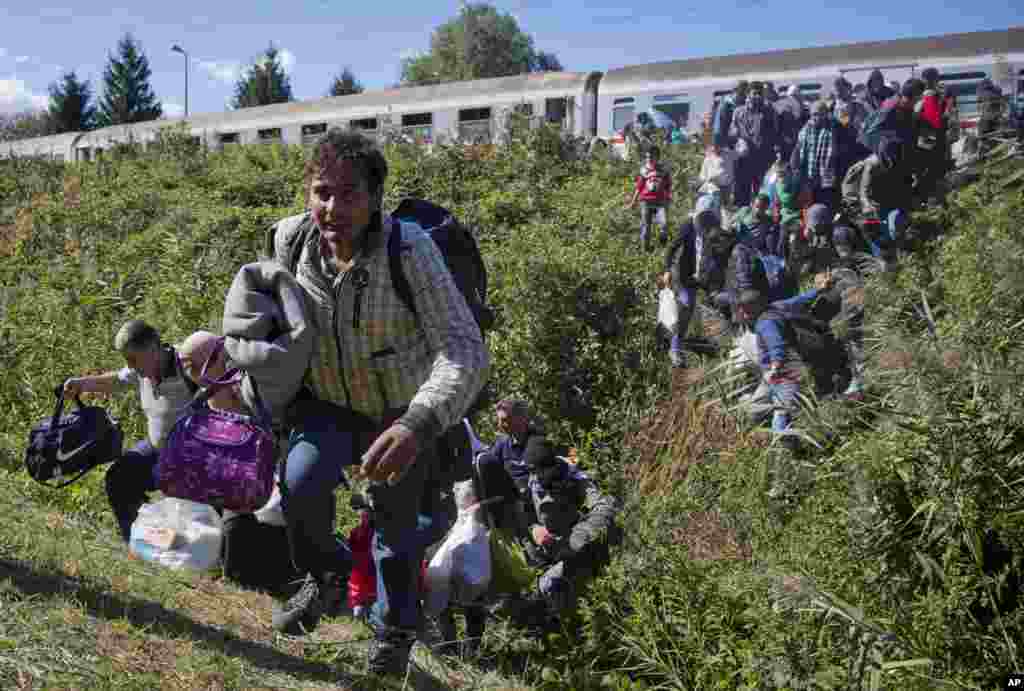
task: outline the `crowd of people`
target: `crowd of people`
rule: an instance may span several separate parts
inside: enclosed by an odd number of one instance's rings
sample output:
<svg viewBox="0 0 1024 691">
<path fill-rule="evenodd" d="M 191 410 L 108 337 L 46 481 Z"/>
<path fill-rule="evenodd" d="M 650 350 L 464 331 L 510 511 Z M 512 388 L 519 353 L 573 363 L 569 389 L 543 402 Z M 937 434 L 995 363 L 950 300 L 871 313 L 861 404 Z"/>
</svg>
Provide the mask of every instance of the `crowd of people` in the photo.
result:
<svg viewBox="0 0 1024 691">
<path fill-rule="evenodd" d="M 941 203 L 944 179 L 951 167 L 950 140 L 956 126 L 955 100 L 944 95 L 937 70 L 930 68 L 899 86 L 887 84 L 881 70 L 873 70 L 865 84 L 854 86 L 842 76 L 835 79 L 834 92 L 807 105 L 796 86 L 779 95 L 771 84 L 739 82 L 709 116 L 706 154 L 695 184 L 696 205 L 667 249 L 658 284 L 675 296 L 677 317 L 668 325 L 669 357 L 674 367 L 686 367 L 694 341 L 686 338 L 702 292 L 706 313 L 721 321 L 720 333 L 747 339 L 746 360 L 756 366 L 758 386 L 742 398 L 755 418 L 770 412 L 771 426 L 785 447 L 794 448 L 800 442 L 791 425 L 805 386 L 813 386 L 816 397 L 863 398 L 863 272 L 888 266 L 910 247 L 908 232 L 913 211 L 926 203 Z M 648 149 L 633 199 L 644 202 L 640 240 L 647 249 L 648 227 L 653 219 L 662 238 L 669 234 L 663 211 L 671 202 L 671 175 L 658 161 L 658 149 Z M 650 192 L 650 178 L 669 180 L 660 197 Z M 846 325 L 843 339 L 836 338 L 829 323 L 838 316 Z M 813 279 L 814 289 L 800 292 Z"/>
<path fill-rule="evenodd" d="M 453 480 L 476 478 L 478 496 L 490 502 L 493 525 L 521 544 L 538 575 L 532 591 L 507 600 L 525 625 L 551 625 L 573 602 L 579 585 L 606 559 L 616 505 L 586 474 L 557 453 L 557 445 L 531 423 L 527 402 L 509 399 L 497 404 L 497 426 L 505 435 L 473 461 L 469 445 L 451 441 L 482 391 L 490 361 L 480 326 L 436 244 L 420 225 L 393 218 L 381 209 L 388 164 L 376 143 L 358 133 L 332 128 L 311 150 L 304 170 L 308 212 L 282 220 L 273 227 L 269 259 L 242 266 L 226 296 L 222 335 L 198 330 L 178 345 L 167 344 L 155 327 L 140 320 L 128 320 L 115 335 L 114 346 L 126 363 L 121 370 L 67 379 L 65 394 L 137 392 L 148 424 L 147 438 L 113 461 L 106 475 L 106 491 L 123 539 L 128 543 L 141 507 L 158 488 L 158 461 L 172 428 L 200 393 L 211 392 L 204 405 L 232 415 L 252 416 L 265 409 L 283 449 L 277 475 L 284 526 L 262 534 L 245 555 L 240 526 L 257 523 L 225 512 L 225 573 L 245 584 L 262 582 L 257 571 L 289 574 L 297 580 L 270 613 L 274 630 L 296 635 L 314 630 L 325 612 L 336 611 L 337 592 L 358 562 L 363 577 L 369 568 L 377 579 L 366 618 L 376 634 L 369 658 L 370 673 L 404 676 L 414 642 L 425 632 L 421 571 L 428 548 L 443 539 L 454 519 Z M 362 484 L 353 504 L 364 512 L 359 540 L 344 541 L 336 533 L 336 490 L 348 482 L 347 473 Z M 480 605 L 467 608 L 467 637 L 479 641 L 487 614 Z M 401 270 L 413 303 L 404 303 L 394 271 Z M 397 270 L 389 246 L 393 233 L 399 233 Z M 279 530 L 281 550 L 274 552 L 274 530 Z M 241 372 L 224 385 L 226 372 Z M 451 623 L 450 610 L 439 619 Z"/>
<path fill-rule="evenodd" d="M 514 599 L 513 612 L 528 622 L 552 622 L 572 607 L 580 588 L 607 560 L 616 535 L 616 504 L 543 430 L 523 399 L 503 399 L 494 409 L 501 438 L 481 452 L 452 439 L 481 395 L 489 367 L 489 354 L 475 314 L 425 227 L 391 217 L 382 210 L 387 164 L 377 144 L 357 133 L 332 128 L 310 149 L 303 182 L 308 212 L 275 223 L 268 259 L 242 267 L 226 298 L 222 335 L 198 330 L 179 345 L 166 344 L 155 327 L 137 319 L 126 322 L 113 339 L 127 366 L 117 371 L 68 379 L 63 388 L 69 395 L 137 390 L 148 425 L 147 438 L 116 459 L 106 473 L 106 491 L 121 534 L 126 543 L 140 509 L 157 487 L 156 468 L 170 429 L 203 388 L 218 385 L 206 406 L 246 417 L 266 408 L 283 449 L 278 478 L 283 519 L 280 554 L 265 548 L 252 569 L 273 568 L 297 578 L 296 587 L 274 607 L 270 624 L 279 631 L 296 635 L 313 630 L 357 562 L 377 577 L 367 616 L 375 634 L 368 667 L 373 674 L 404 675 L 413 644 L 424 631 L 421 572 L 425 554 L 447 534 L 455 515 L 450 489 L 454 480 L 473 479 L 490 527 L 518 541 L 538 575 L 531 593 Z M 688 333 L 701 293 L 707 308 L 753 346 L 747 357 L 759 372 L 757 389 L 746 397 L 753 410 L 767 411 L 782 445 L 793 446 L 792 421 L 808 377 L 816 395 L 863 396 L 863 258 L 892 262 L 904 247 L 914 206 L 941 193 L 954 117 L 934 69 L 893 88 L 877 69 L 862 86 L 838 78 L 831 96 L 806 105 L 795 86 L 780 95 L 771 84 L 740 82 L 709 117 L 710 141 L 696 182 L 696 207 L 672 238 L 668 214 L 676 185 L 656 146 L 647 141 L 629 205 L 641 207 L 640 245 L 649 251 L 657 238 L 667 249 L 659 283 L 674 296 L 678 313 L 668 336 L 672 366 L 687 366 Z M 336 536 L 336 492 L 349 474 L 368 483 L 357 504 L 364 511 L 358 542 Z M 488 615 L 481 602 L 466 603 L 466 637 L 479 642 Z M 445 639 L 456 636 L 450 608 L 438 618 Z M 838 316 L 850 325 L 841 341 L 828 326 Z M 400 293 L 395 270 L 402 272 L 411 304 Z M 229 368 L 242 374 L 228 386 L 219 385 Z M 800 285 L 813 274 L 815 289 L 800 293 Z M 397 268 L 390 248 L 395 237 L 399 248 Z"/>
</svg>

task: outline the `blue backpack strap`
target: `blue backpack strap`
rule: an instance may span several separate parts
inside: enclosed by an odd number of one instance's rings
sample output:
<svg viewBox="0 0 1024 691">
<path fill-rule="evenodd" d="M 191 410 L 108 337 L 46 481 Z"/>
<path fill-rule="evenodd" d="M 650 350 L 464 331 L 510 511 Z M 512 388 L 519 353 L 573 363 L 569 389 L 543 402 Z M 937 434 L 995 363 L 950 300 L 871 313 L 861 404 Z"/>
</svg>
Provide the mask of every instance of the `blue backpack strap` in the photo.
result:
<svg viewBox="0 0 1024 691">
<path fill-rule="evenodd" d="M 392 285 L 400 300 L 413 314 L 417 315 L 411 288 L 405 275 L 401 260 L 401 247 L 402 237 L 401 222 L 396 218 L 392 217 L 392 230 L 388 239 L 388 259 Z"/>
</svg>

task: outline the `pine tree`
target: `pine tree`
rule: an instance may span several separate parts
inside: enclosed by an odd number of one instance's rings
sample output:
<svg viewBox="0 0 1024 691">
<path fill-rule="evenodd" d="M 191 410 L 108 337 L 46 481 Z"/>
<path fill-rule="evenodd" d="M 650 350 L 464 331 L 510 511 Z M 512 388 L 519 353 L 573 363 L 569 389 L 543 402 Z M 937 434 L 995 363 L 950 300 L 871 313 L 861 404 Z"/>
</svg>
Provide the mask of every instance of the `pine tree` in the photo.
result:
<svg viewBox="0 0 1024 691">
<path fill-rule="evenodd" d="M 240 78 L 235 85 L 232 107 L 236 109 L 293 101 L 290 79 L 281 64 L 278 50 L 272 43 L 268 48 Z"/>
<path fill-rule="evenodd" d="M 110 54 L 103 76 L 104 90 L 96 120 L 99 127 L 120 124 L 126 124 L 157 119 L 162 115 L 162 105 L 156 98 L 149 83 L 151 72 L 148 61 L 139 44 L 130 34 L 126 34 L 118 43 L 117 51 L 118 57 Z"/>
<path fill-rule="evenodd" d="M 61 81 L 50 83 L 49 94 L 50 99 L 48 111 L 50 120 L 57 133 L 83 131 L 92 128 L 96 115 L 96 108 L 91 102 L 93 94 L 89 80 L 80 81 L 73 70 L 63 75 Z"/>
<path fill-rule="evenodd" d="M 344 96 L 362 93 L 364 89 L 363 85 L 357 80 L 353 72 L 349 67 L 345 67 L 334 79 L 327 94 L 329 96 Z"/>
</svg>

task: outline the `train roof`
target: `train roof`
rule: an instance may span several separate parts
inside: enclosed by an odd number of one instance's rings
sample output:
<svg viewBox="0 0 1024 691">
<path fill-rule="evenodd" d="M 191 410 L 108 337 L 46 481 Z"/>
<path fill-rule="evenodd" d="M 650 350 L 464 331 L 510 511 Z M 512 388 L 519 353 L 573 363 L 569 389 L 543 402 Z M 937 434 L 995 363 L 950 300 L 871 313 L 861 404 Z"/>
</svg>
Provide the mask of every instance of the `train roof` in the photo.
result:
<svg viewBox="0 0 1024 691">
<path fill-rule="evenodd" d="M 78 132 L 67 133 L 6 142 L 0 142 L 0 156 L 30 156 L 54 152 L 63 152 L 70 148 L 82 134 Z"/>
<path fill-rule="evenodd" d="M 159 129 L 186 122 L 192 131 L 208 129 L 225 132 L 258 128 L 269 128 L 298 123 L 312 123 L 334 118 L 352 119 L 381 116 L 390 112 L 403 113 L 437 110 L 458 105 L 464 107 L 489 106 L 501 101 L 512 103 L 540 98 L 552 98 L 572 95 L 582 92 L 590 78 L 601 75 L 595 72 L 542 72 L 479 80 L 442 83 L 435 85 L 374 90 L 354 95 L 284 103 L 213 113 L 196 114 L 186 118 L 171 118 L 132 124 L 130 128 L 135 137 L 148 135 Z M 117 125 L 87 132 L 80 146 L 88 146 L 108 140 L 124 140 L 126 126 Z"/>
<path fill-rule="evenodd" d="M 1011 29 L 950 34 L 930 37 L 856 43 L 688 59 L 614 68 L 606 72 L 601 83 L 601 91 L 618 92 L 624 87 L 648 82 L 673 81 L 704 78 L 709 80 L 732 76 L 797 72 L 830 65 L 858 65 L 914 63 L 937 58 L 971 58 L 996 54 L 1024 53 L 1024 26 Z"/>
</svg>

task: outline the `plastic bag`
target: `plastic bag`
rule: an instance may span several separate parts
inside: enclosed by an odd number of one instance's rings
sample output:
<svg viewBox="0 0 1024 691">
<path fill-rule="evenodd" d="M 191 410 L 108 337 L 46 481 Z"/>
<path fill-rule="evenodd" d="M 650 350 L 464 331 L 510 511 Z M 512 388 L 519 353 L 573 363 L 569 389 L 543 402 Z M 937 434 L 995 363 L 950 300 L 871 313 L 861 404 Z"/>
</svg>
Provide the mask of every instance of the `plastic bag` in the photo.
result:
<svg viewBox="0 0 1024 691">
<path fill-rule="evenodd" d="M 207 570 L 217 565 L 220 559 L 223 535 L 221 519 L 212 507 L 188 500 L 173 498 L 165 498 L 153 503 L 144 504 L 131 528 L 129 548 L 132 553 L 145 560 L 173 569 Z"/>
<path fill-rule="evenodd" d="M 679 311 L 676 296 L 670 288 L 664 288 L 659 292 L 658 321 L 669 333 L 674 333 L 679 320 Z"/>
<path fill-rule="evenodd" d="M 425 593 L 424 612 L 434 617 L 446 609 L 450 602 L 470 602 L 479 598 L 488 588 L 492 575 L 489 532 L 480 515 L 480 507 L 472 490 L 472 481 L 455 484 L 455 493 L 459 514 L 455 524 L 427 566 L 424 585 Z"/>
</svg>

